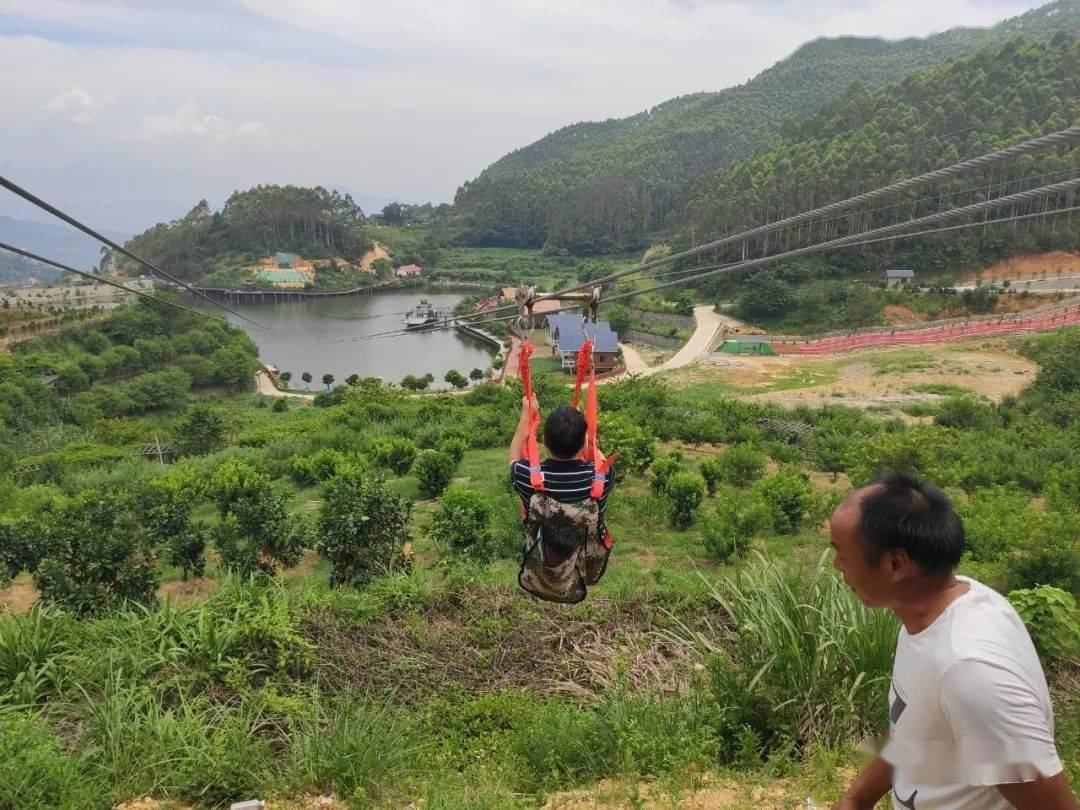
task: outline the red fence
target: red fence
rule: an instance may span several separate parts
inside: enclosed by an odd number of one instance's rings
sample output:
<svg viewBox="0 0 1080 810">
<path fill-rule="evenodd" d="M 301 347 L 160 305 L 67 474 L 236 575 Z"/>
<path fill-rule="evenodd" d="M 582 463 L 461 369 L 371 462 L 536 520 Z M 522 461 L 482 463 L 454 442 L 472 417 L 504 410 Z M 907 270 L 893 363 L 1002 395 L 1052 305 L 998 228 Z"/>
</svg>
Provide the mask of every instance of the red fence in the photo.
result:
<svg viewBox="0 0 1080 810">
<path fill-rule="evenodd" d="M 769 341 L 769 345 L 779 354 L 822 355 L 878 346 L 901 345 L 915 345 L 955 341 L 996 335 L 1051 330 L 1070 325 L 1080 324 L 1080 305 L 1074 305 L 1026 317 L 1016 316 L 1004 316 L 994 319 L 955 323 L 905 331 L 884 329 L 880 331 L 797 341 Z"/>
</svg>

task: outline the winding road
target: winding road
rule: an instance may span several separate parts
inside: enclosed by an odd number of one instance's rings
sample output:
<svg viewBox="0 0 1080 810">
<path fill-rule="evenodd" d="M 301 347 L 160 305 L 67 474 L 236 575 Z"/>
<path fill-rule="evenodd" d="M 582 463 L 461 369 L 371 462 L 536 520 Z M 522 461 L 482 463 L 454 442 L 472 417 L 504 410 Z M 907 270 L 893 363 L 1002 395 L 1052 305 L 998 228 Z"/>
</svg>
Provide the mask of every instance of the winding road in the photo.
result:
<svg viewBox="0 0 1080 810">
<path fill-rule="evenodd" d="M 716 312 L 711 305 L 702 305 L 694 308 L 695 330 L 688 341 L 668 360 L 657 366 L 649 367 L 634 348 L 625 344 L 620 344 L 623 354 L 626 371 L 621 377 L 627 374 L 638 374 L 647 376 L 683 367 L 697 361 L 700 356 L 708 352 L 721 328 L 725 326 L 731 328 L 743 326 L 742 322 Z"/>
</svg>

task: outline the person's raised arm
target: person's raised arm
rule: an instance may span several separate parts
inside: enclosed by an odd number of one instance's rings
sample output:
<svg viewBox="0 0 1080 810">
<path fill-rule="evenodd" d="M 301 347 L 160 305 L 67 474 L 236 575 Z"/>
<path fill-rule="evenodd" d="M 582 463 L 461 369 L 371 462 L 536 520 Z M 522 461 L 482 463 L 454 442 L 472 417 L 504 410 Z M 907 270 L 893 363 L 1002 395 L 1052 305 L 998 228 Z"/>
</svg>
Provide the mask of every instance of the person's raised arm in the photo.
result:
<svg viewBox="0 0 1080 810">
<path fill-rule="evenodd" d="M 1077 810 L 1078 805 L 1069 789 L 1065 776 L 1062 772 L 1052 777 L 1039 777 L 1033 781 L 998 785 L 997 789 L 1008 802 L 1019 810 Z"/>
<path fill-rule="evenodd" d="M 839 802 L 834 806 L 833 810 L 872 810 L 880 799 L 891 789 L 893 773 L 892 766 L 879 756 L 866 765 L 859 773 Z"/>
<path fill-rule="evenodd" d="M 529 419 L 530 407 L 529 399 L 523 398 L 520 419 L 510 446 L 509 455 L 509 459 L 511 463 L 521 459 L 525 441 L 530 429 Z M 533 394 L 531 404 L 533 409 L 538 409 L 538 403 L 535 394 Z"/>
</svg>

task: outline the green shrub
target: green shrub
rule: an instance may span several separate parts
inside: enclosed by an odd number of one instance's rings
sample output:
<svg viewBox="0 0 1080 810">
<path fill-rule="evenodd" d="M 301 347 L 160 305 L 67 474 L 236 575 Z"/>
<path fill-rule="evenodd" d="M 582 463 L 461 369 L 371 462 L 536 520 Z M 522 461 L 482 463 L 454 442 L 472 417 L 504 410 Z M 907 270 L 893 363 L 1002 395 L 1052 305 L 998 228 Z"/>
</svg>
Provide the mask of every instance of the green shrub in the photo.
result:
<svg viewBox="0 0 1080 810">
<path fill-rule="evenodd" d="M 751 539 L 758 535 L 771 530 L 774 526 L 773 511 L 762 499 L 748 496 L 736 490 L 728 490 L 718 499 L 715 512 L 700 519 L 703 542 L 707 551 L 719 562 L 727 562 L 733 557 L 743 555 Z"/>
<path fill-rule="evenodd" d="M 288 397 L 277 397 L 271 407 L 271 411 L 275 413 L 285 413 L 288 409 Z"/>
<path fill-rule="evenodd" d="M 404 545 L 409 539 L 407 527 L 410 511 L 409 505 L 388 487 L 382 479 L 353 468 L 345 468 L 325 484 L 316 529 L 317 552 L 333 565 L 330 577 L 331 586 L 343 583 L 363 585 L 374 577 L 388 572 L 405 564 Z"/>
<path fill-rule="evenodd" d="M 938 405 L 934 421 L 941 426 L 963 429 L 973 429 L 986 428 L 994 423 L 994 410 L 990 404 L 971 396 L 963 395 L 948 397 Z"/>
<path fill-rule="evenodd" d="M 368 452 L 372 460 L 377 466 L 389 469 L 396 475 L 402 476 L 407 474 L 412 466 L 417 454 L 417 448 L 415 443 L 407 438 L 392 436 L 374 438 L 369 445 Z"/>
<path fill-rule="evenodd" d="M 5 587 L 9 581 L 23 571 L 34 572 L 45 550 L 43 537 L 37 519 L 29 517 L 0 518 L 0 587 Z"/>
<path fill-rule="evenodd" d="M 1035 588 L 1016 590 L 1009 593 L 1008 598 L 1028 628 L 1036 647 L 1042 656 L 1049 659 L 1074 658 L 1080 654 L 1080 614 L 1077 610 L 1077 600 L 1070 594 L 1056 587 L 1043 585 Z"/>
<path fill-rule="evenodd" d="M 469 551 L 485 557 L 492 551 L 493 537 L 491 524 L 492 508 L 482 494 L 459 484 L 450 486 L 439 498 L 439 504 L 427 532 L 433 541 L 446 544 L 454 551 Z"/>
<path fill-rule="evenodd" d="M 343 466 L 347 463 L 353 463 L 341 451 L 330 448 L 323 448 L 305 456 L 294 456 L 290 463 L 292 479 L 297 483 L 306 486 L 316 485 L 329 479 Z"/>
<path fill-rule="evenodd" d="M 187 580 L 190 574 L 202 576 L 205 566 L 204 552 L 207 540 L 207 534 L 204 528 L 191 522 L 191 513 L 195 500 L 194 492 L 183 476 L 175 474 L 147 481 L 138 494 L 140 520 L 149 540 L 157 547 L 165 549 L 170 564 L 181 568 L 183 579 Z"/>
<path fill-rule="evenodd" d="M 1010 559 L 1007 569 L 1006 580 L 1009 590 L 1020 590 L 1045 585 L 1055 586 L 1073 594 L 1080 594 L 1080 541 L 1066 542 L 1052 538 L 1047 540 L 1046 544 L 1024 549 L 1018 557 Z"/>
<path fill-rule="evenodd" d="M 419 490 L 422 495 L 429 498 L 437 497 L 446 488 L 453 478 L 456 471 L 457 465 L 452 457 L 445 453 L 434 450 L 425 450 L 418 457 L 413 466 L 413 472 L 419 481 Z"/>
<path fill-rule="evenodd" d="M 118 494 L 86 492 L 39 516 L 43 531 L 45 552 L 34 574 L 34 580 L 43 600 L 56 603 L 79 614 L 89 614 L 125 600 L 146 603 L 153 602 L 159 581 L 151 542 L 139 528 L 126 500 Z"/>
<path fill-rule="evenodd" d="M 461 463 L 468 448 L 468 441 L 455 436 L 448 436 L 441 439 L 435 444 L 434 449 L 451 457 L 454 461 L 456 465 Z"/>
<path fill-rule="evenodd" d="M 705 460 L 700 464 L 700 471 L 706 482 L 710 496 L 714 494 L 720 484 L 727 484 L 738 487 L 743 486 L 760 476 L 765 464 L 765 454 L 751 444 L 734 444 L 721 454 Z"/>
<path fill-rule="evenodd" d="M 63 754 L 60 740 L 50 732 L 40 718 L 19 712 L 0 713 L 0 807 L 30 810 L 91 810 L 95 808 L 106 810 L 114 805 L 114 799 L 96 777 L 92 776 L 84 757 Z"/>
<path fill-rule="evenodd" d="M 224 418 L 219 410 L 203 404 L 196 404 L 188 407 L 176 424 L 171 448 L 177 456 L 200 455 L 215 451 L 223 446 L 225 430 Z"/>
<path fill-rule="evenodd" d="M 679 460 L 672 456 L 660 457 L 652 463 L 652 472 L 653 476 L 650 482 L 650 489 L 655 494 L 664 494 L 668 484 L 672 476 L 679 472 Z"/>
<path fill-rule="evenodd" d="M 658 445 L 654 435 L 628 417 L 620 415 L 603 418 L 601 429 L 602 445 L 609 456 L 618 451 L 619 457 L 617 464 L 618 469 L 642 473 L 652 464 L 657 452 Z"/>
<path fill-rule="evenodd" d="M 704 478 L 694 473 L 676 473 L 668 479 L 665 489 L 665 493 L 670 503 L 670 517 L 672 525 L 676 528 L 684 529 L 690 526 L 693 522 L 695 514 L 705 496 L 706 488 Z"/>
<path fill-rule="evenodd" d="M 296 524 L 288 511 L 286 497 L 272 490 L 268 476 L 257 470 L 247 461 L 232 459 L 219 467 L 212 476 L 210 487 L 218 504 L 221 520 L 215 531 L 215 543 L 220 554 L 221 567 L 245 576 L 257 571 L 272 575 L 279 566 L 291 567 L 299 561 L 305 540 L 302 528 Z"/>
<path fill-rule="evenodd" d="M 816 504 L 812 488 L 803 474 L 789 470 L 782 470 L 775 474 L 761 479 L 753 486 L 753 492 L 766 503 L 773 515 L 773 528 L 778 532 L 792 532 L 799 528 L 808 511 Z"/>
</svg>

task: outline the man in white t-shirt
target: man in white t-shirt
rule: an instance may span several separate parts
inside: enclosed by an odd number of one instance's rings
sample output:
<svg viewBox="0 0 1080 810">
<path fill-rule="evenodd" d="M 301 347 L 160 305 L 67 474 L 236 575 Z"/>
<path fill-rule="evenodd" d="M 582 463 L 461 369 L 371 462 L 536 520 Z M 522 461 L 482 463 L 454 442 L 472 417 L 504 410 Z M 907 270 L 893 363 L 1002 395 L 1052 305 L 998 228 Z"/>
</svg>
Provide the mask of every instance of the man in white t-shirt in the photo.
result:
<svg viewBox="0 0 1080 810">
<path fill-rule="evenodd" d="M 901 621 L 888 703 L 890 736 L 881 753 L 861 771 L 835 810 L 870 810 L 891 790 L 893 810 L 1077 810 L 1055 749 L 1053 710 L 1045 677 L 1026 628 L 1008 601 L 990 588 L 953 572 L 964 550 L 964 528 L 947 497 L 939 488 L 902 473 L 891 473 L 852 493 L 834 512 L 830 525 L 835 566 L 864 605 L 890 609 Z"/>
</svg>

